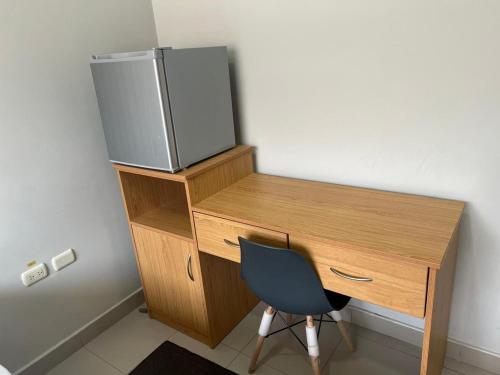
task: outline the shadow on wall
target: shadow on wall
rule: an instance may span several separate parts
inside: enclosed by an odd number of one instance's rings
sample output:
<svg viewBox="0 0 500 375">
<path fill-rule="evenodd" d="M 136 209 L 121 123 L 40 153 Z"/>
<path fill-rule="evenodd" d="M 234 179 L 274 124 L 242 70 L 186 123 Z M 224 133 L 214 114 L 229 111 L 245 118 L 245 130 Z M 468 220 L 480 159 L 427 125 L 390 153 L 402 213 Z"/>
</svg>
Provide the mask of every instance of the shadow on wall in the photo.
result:
<svg viewBox="0 0 500 375">
<path fill-rule="evenodd" d="M 241 101 L 239 95 L 239 89 L 238 89 L 241 85 L 238 81 L 238 73 L 237 69 L 238 63 L 238 59 L 234 50 L 228 48 L 229 71 L 230 79 L 231 95 L 233 111 L 233 117 L 235 132 L 236 144 L 244 144 L 243 135 L 243 130 L 244 125 L 242 121 L 243 116 L 241 115 L 242 111 L 241 106 Z M 254 170 L 257 171 L 257 163 L 255 153 L 253 155 L 253 162 Z"/>
<path fill-rule="evenodd" d="M 471 327 L 458 323 L 465 321 L 472 321 L 477 318 L 483 308 L 488 309 L 492 306 L 478 306 L 478 301 L 482 299 L 481 294 L 488 293 L 482 287 L 478 289 L 478 285 L 492 285 L 493 280 L 487 281 L 493 275 L 485 269 L 485 264 L 476 265 L 473 263 L 480 263 L 489 257 L 484 253 L 486 249 L 494 248 L 494 240 L 487 233 L 487 225 L 481 221 L 479 210 L 470 202 L 466 202 L 465 210 L 460 223 L 459 242 L 453 292 L 450 320 L 449 337 L 453 339 L 457 337 L 467 337 L 474 338 L 475 334 Z M 474 274 L 474 269 L 483 269 L 485 273 L 479 274 Z M 482 278 L 483 283 L 479 284 L 474 281 Z M 497 266 L 492 266 L 493 270 Z"/>
<path fill-rule="evenodd" d="M 236 52 L 232 49 L 228 49 L 229 71 L 230 79 L 231 93 L 233 112 L 233 117 L 235 129 L 236 143 L 238 144 L 242 144 L 242 126 L 240 113 L 241 113 L 239 93 L 238 87 L 240 86 L 237 77 L 238 77 L 237 66 L 238 66 Z"/>
</svg>

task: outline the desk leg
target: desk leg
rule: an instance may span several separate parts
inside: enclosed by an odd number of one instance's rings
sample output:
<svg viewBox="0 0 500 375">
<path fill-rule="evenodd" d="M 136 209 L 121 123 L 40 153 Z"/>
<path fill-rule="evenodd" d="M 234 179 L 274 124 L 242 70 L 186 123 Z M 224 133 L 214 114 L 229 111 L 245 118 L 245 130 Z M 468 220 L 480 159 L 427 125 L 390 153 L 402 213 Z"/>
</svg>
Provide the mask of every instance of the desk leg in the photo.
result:
<svg viewBox="0 0 500 375">
<path fill-rule="evenodd" d="M 439 270 L 433 269 L 429 269 L 425 324 L 422 351 L 422 357 L 420 375 L 441 375 L 446 349 L 452 292 L 457 250 L 457 234 L 456 232 L 449 246 L 446 257 L 442 266 Z"/>
</svg>

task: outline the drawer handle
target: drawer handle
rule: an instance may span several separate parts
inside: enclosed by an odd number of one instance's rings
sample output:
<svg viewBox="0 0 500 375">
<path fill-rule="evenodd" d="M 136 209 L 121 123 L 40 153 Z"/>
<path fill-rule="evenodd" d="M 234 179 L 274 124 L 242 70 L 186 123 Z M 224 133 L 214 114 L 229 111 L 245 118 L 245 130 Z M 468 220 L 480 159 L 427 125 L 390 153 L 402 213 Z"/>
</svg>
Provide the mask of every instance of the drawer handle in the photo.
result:
<svg viewBox="0 0 500 375">
<path fill-rule="evenodd" d="M 373 279 L 366 277 L 360 277 L 347 274 L 335 269 L 336 268 L 330 267 L 331 272 L 343 278 L 348 279 L 354 281 L 366 282 L 370 282 L 374 280 Z"/>
<path fill-rule="evenodd" d="M 192 258 L 191 253 L 188 258 L 187 267 L 187 272 L 190 279 L 194 282 L 194 279 L 192 271 Z"/>
<path fill-rule="evenodd" d="M 224 239 L 225 244 L 232 247 L 236 247 L 238 248 L 240 247 L 239 244 L 238 244 L 226 239 Z"/>
</svg>

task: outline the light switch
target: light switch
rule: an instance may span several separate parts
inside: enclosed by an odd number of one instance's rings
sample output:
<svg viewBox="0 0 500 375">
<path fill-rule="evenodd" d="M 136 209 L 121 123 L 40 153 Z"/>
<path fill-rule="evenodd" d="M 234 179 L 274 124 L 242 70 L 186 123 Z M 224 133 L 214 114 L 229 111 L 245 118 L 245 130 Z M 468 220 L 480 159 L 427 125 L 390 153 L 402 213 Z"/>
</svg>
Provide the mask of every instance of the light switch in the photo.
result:
<svg viewBox="0 0 500 375">
<path fill-rule="evenodd" d="M 51 262 L 53 267 L 56 271 L 58 271 L 72 263 L 76 260 L 76 258 L 75 253 L 73 249 L 68 249 L 60 254 L 54 257 L 53 257 Z"/>
</svg>

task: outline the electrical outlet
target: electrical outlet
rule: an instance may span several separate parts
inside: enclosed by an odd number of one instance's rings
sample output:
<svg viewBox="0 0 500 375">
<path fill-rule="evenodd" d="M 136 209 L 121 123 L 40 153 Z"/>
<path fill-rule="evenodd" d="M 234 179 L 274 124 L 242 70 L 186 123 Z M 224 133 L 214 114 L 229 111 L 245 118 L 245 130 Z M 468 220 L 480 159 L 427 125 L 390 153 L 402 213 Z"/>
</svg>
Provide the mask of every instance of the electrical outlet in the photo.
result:
<svg viewBox="0 0 500 375">
<path fill-rule="evenodd" d="M 46 263 L 42 263 L 33 267 L 26 271 L 21 274 L 21 279 L 23 283 L 25 286 L 29 286 L 39 281 L 48 276 L 48 270 L 45 264 Z"/>
</svg>

